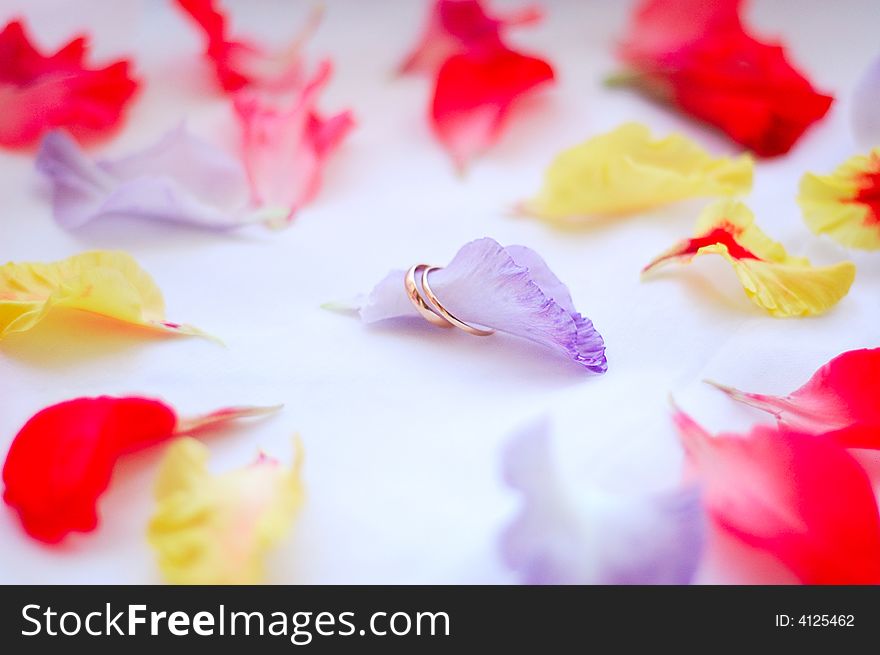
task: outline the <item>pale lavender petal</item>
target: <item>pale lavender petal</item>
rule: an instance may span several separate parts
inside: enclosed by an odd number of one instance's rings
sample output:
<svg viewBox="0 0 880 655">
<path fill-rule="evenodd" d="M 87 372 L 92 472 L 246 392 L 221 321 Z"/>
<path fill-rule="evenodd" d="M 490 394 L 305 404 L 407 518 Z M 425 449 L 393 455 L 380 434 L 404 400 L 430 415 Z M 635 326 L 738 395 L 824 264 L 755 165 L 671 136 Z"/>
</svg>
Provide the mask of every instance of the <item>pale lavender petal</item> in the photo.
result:
<svg viewBox="0 0 880 655">
<path fill-rule="evenodd" d="M 114 160 L 92 161 L 69 136 L 61 132 L 53 132 L 44 137 L 35 166 L 50 181 L 54 217 L 63 227 L 76 228 L 98 218 L 113 216 L 131 216 L 218 229 L 229 229 L 264 219 L 248 208 L 249 191 L 244 168 L 230 155 L 192 135 L 181 125 L 167 134 L 155 145 L 141 152 Z"/>
<path fill-rule="evenodd" d="M 53 208 L 55 219 L 66 228 L 78 227 L 90 221 L 99 211 L 104 199 L 111 194 L 116 184 L 112 177 L 102 171 L 95 163 L 88 159 L 75 142 L 66 134 L 59 132 L 51 132 L 43 140 L 36 158 L 36 167 L 49 181 L 51 185 Z"/>
<path fill-rule="evenodd" d="M 856 88 L 853 99 L 853 125 L 856 138 L 861 145 L 867 148 L 880 147 L 880 55 L 878 55 L 859 82 Z"/>
<path fill-rule="evenodd" d="M 517 265 L 528 269 L 530 278 L 540 287 L 544 294 L 568 312 L 576 312 L 572 298 L 567 287 L 549 268 L 543 259 L 534 251 L 524 246 L 518 245 L 514 245 L 504 248 Z"/>
<path fill-rule="evenodd" d="M 549 423 L 545 419 L 518 433 L 508 445 L 502 462 L 505 481 L 522 495 L 522 504 L 518 514 L 501 536 L 501 551 L 504 559 L 525 584 L 687 584 L 692 581 L 703 550 L 705 521 L 699 490 L 693 486 L 660 494 L 627 497 L 594 491 L 574 493 L 563 485 L 553 466 Z"/>
<path fill-rule="evenodd" d="M 489 237 L 467 243 L 446 267 L 431 274 L 431 286 L 446 308 L 457 317 L 469 323 L 485 326 L 533 341 L 556 351 L 595 372 L 603 372 L 607 369 L 604 342 L 590 320 L 575 311 L 569 292 L 535 252 L 522 246 L 503 247 Z M 393 271 L 376 286 L 359 308 L 361 318 L 369 323 L 392 318 L 411 317 L 423 320 L 408 300 L 403 287 L 404 271 Z"/>
</svg>

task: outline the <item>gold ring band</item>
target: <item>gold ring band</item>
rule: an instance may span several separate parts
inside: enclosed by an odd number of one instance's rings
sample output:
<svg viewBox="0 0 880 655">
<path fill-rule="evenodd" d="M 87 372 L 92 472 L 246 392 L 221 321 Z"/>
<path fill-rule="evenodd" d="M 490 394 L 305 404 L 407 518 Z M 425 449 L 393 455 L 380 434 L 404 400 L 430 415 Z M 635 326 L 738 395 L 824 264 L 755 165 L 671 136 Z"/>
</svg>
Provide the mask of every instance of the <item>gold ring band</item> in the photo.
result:
<svg viewBox="0 0 880 655">
<path fill-rule="evenodd" d="M 448 328 L 453 327 L 453 323 L 448 321 L 432 309 L 424 300 L 416 284 L 415 277 L 418 272 L 426 269 L 435 268 L 425 264 L 416 264 L 409 268 L 404 277 L 404 284 L 407 296 L 420 315 L 426 320 L 437 327 Z"/>
<path fill-rule="evenodd" d="M 421 277 L 421 282 L 422 290 L 425 294 L 428 300 L 436 309 L 440 316 L 450 324 L 474 336 L 488 336 L 494 334 L 495 330 L 491 329 L 481 329 L 473 326 L 463 321 L 456 317 L 447 310 L 439 300 L 431 288 L 428 281 L 428 276 L 432 271 L 441 269 L 440 267 L 423 265 Z M 414 266 L 413 270 L 413 277 L 416 271 Z"/>
</svg>

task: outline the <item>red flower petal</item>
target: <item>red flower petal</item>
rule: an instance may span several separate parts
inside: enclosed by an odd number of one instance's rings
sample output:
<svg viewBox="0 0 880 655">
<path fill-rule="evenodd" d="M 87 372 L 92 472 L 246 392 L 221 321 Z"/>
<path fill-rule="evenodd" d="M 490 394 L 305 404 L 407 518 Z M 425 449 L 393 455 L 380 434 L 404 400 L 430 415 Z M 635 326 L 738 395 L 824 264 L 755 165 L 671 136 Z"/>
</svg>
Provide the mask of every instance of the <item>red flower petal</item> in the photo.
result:
<svg viewBox="0 0 880 655">
<path fill-rule="evenodd" d="M 400 66 L 400 73 L 428 72 L 433 74 L 449 56 L 475 48 L 495 49 L 502 46 L 501 33 L 506 27 L 534 23 L 541 19 L 542 13 L 538 6 L 529 6 L 504 16 L 493 16 L 488 14 L 479 0 L 437 0 L 434 4 L 425 29 L 417 45 Z"/>
<path fill-rule="evenodd" d="M 214 0 L 178 0 L 179 6 L 187 12 L 203 29 L 207 41 L 205 55 L 213 61 L 220 84 L 225 91 L 236 91 L 251 83 L 251 78 L 239 70 L 236 64 L 239 58 L 258 53 L 258 49 L 248 43 L 232 40 L 227 37 L 226 16 L 214 6 Z"/>
<path fill-rule="evenodd" d="M 173 436 L 239 417 L 256 415 L 265 411 L 254 408 L 229 408 L 200 418 L 179 422 L 173 409 L 160 401 L 136 397 L 118 398 L 102 396 L 95 398 L 78 398 L 48 407 L 35 414 L 18 433 L 12 443 L 3 468 L 4 501 L 18 511 L 24 528 L 33 538 L 49 543 L 57 542 L 73 531 L 86 532 L 94 529 L 98 523 L 97 500 L 107 487 L 116 461 L 121 455 L 150 446 Z"/>
<path fill-rule="evenodd" d="M 769 157 L 787 153 L 811 124 L 825 116 L 833 101 L 831 96 L 818 93 L 804 76 L 790 65 L 781 46 L 764 44 L 746 36 L 727 41 L 710 41 L 701 43 L 682 66 L 667 77 L 673 88 L 673 102 L 695 117 L 715 125 L 735 141 L 747 147 L 760 156 Z"/>
<path fill-rule="evenodd" d="M 762 156 L 772 156 L 786 153 L 808 128 L 827 113 L 834 98 L 816 91 L 808 80 L 788 62 L 782 46 L 757 40 L 745 31 L 739 17 L 740 0 L 718 0 L 706 3 L 695 0 L 646 0 L 635 14 L 630 33 L 621 47 L 621 55 L 639 74 L 630 80 L 641 85 L 646 91 L 672 103 L 693 116 L 716 126 L 734 140 Z"/>
<path fill-rule="evenodd" d="M 782 397 L 746 392 L 712 382 L 717 387 L 734 399 L 772 414 L 782 423 L 790 428 L 815 434 L 833 432 L 833 438 L 846 447 L 869 448 L 880 448 L 880 348 L 849 351 L 836 357 L 817 370 L 806 384 L 787 396 Z"/>
<path fill-rule="evenodd" d="M 505 117 L 514 101 L 542 84 L 554 80 L 554 72 L 549 63 L 540 58 L 523 55 L 503 47 L 491 50 L 477 50 L 452 56 L 445 61 L 438 73 L 432 106 L 433 127 L 439 138 L 450 152 L 458 167 L 462 167 L 475 155 L 483 151 L 498 138 Z"/>
<path fill-rule="evenodd" d="M 872 487 L 866 473 L 853 457 L 832 441 L 784 428 L 756 427 L 747 435 L 726 434 L 712 437 L 685 414 L 677 412 L 675 417 L 688 458 L 702 482 L 707 510 L 716 526 L 731 533 L 750 546 L 766 550 L 780 560 L 806 584 L 880 584 L 880 518 Z"/>
<path fill-rule="evenodd" d="M 18 511 L 25 529 L 31 536 L 46 542 L 57 542 L 70 531 L 92 531 L 97 525 L 96 501 L 108 485 L 114 464 L 120 454 L 171 437 L 176 424 L 176 415 L 171 408 L 158 401 L 139 398 L 118 398 L 100 397 L 71 400 L 46 408 L 32 417 L 14 439 L 3 469 L 4 501 Z"/>
<path fill-rule="evenodd" d="M 643 273 L 669 260 L 682 259 L 688 261 L 697 254 L 703 248 L 715 245 L 724 246 L 731 257 L 740 260 L 746 259 L 759 260 L 763 259 L 738 242 L 738 238 L 743 231 L 742 227 L 725 220 L 714 226 L 706 232 L 697 237 L 684 239 L 645 266 L 642 270 Z"/>
<path fill-rule="evenodd" d="M 301 82 L 301 66 L 299 47 L 317 24 L 320 13 L 314 12 L 302 32 L 284 52 L 270 53 L 248 40 L 233 39 L 228 33 L 227 17 L 218 7 L 214 0 L 177 0 L 178 5 L 203 29 L 206 39 L 205 56 L 213 63 L 221 87 L 229 93 L 253 86 L 274 89 L 283 89 Z"/>
<path fill-rule="evenodd" d="M 858 187 L 856 194 L 850 202 L 866 205 L 869 211 L 869 219 L 871 225 L 880 225 L 880 152 L 874 150 L 870 155 L 870 165 L 869 169 L 864 171 L 856 180 Z"/>
<path fill-rule="evenodd" d="M 739 16 L 742 0 L 645 0 L 633 14 L 630 33 L 620 47 L 621 56 L 630 63 L 647 66 L 655 65 L 657 61 L 701 40 L 709 33 L 714 35 L 744 33 Z"/>
<path fill-rule="evenodd" d="M 81 141 L 93 139 L 104 135 L 120 122 L 124 107 L 139 86 L 128 74 L 129 61 L 121 60 L 100 69 L 88 69 L 84 62 L 88 45 L 85 37 L 77 37 L 53 55 L 45 56 L 36 50 L 28 39 L 21 21 L 12 21 L 0 33 L 0 104 L 3 108 L 0 118 L 0 145 L 11 147 L 27 146 L 37 142 L 43 133 L 53 128 L 64 127 Z"/>
</svg>

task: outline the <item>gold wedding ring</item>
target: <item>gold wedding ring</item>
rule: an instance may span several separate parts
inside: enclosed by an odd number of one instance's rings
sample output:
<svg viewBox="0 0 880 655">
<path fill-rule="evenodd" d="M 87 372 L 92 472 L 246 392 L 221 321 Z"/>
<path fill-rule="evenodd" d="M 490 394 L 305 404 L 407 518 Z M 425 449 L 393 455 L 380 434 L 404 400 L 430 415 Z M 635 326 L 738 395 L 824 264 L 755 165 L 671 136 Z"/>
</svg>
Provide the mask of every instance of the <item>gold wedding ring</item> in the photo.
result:
<svg viewBox="0 0 880 655">
<path fill-rule="evenodd" d="M 430 286 L 428 279 L 429 273 L 442 268 L 423 264 L 417 264 L 409 268 L 404 277 L 404 284 L 407 296 L 420 315 L 435 326 L 447 328 L 454 326 L 473 336 L 490 336 L 495 330 L 477 328 L 459 319 L 446 309 Z M 416 283 L 416 276 L 420 271 L 421 293 Z M 421 296 L 422 292 L 427 296 L 427 301 Z"/>
<path fill-rule="evenodd" d="M 450 328 L 454 325 L 446 320 L 432 309 L 423 299 L 415 281 L 415 277 L 418 272 L 433 268 L 425 264 L 416 264 L 408 269 L 404 278 L 404 284 L 407 296 L 420 315 L 433 325 L 444 328 Z"/>
</svg>

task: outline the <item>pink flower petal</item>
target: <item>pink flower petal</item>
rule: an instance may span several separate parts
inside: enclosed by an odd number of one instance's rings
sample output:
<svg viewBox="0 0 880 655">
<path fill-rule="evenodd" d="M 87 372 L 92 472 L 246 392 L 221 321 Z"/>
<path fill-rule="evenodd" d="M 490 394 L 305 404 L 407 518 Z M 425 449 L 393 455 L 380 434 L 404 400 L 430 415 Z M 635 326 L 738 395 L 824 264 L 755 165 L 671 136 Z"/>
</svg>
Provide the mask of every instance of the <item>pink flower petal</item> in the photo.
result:
<svg viewBox="0 0 880 655">
<path fill-rule="evenodd" d="M 702 487 L 707 510 L 714 524 L 753 547 L 765 550 L 785 564 L 806 584 L 880 584 L 880 517 L 871 484 L 865 471 L 847 451 L 831 441 L 784 427 L 757 426 L 747 435 L 725 434 L 712 437 L 683 412 L 676 412 L 675 417 L 688 458 Z"/>
<path fill-rule="evenodd" d="M 355 124 L 351 111 L 344 111 L 328 119 L 322 118 L 315 108 L 320 94 L 329 80 L 332 70 L 330 61 L 323 61 L 310 81 L 296 95 L 291 106 L 281 109 L 267 102 L 266 98 L 253 94 L 236 96 L 234 104 L 243 134 L 243 154 L 253 199 L 256 204 L 275 209 L 280 218 L 290 220 L 297 211 L 314 198 L 320 187 L 322 168 L 327 158 L 338 146 Z"/>
</svg>

